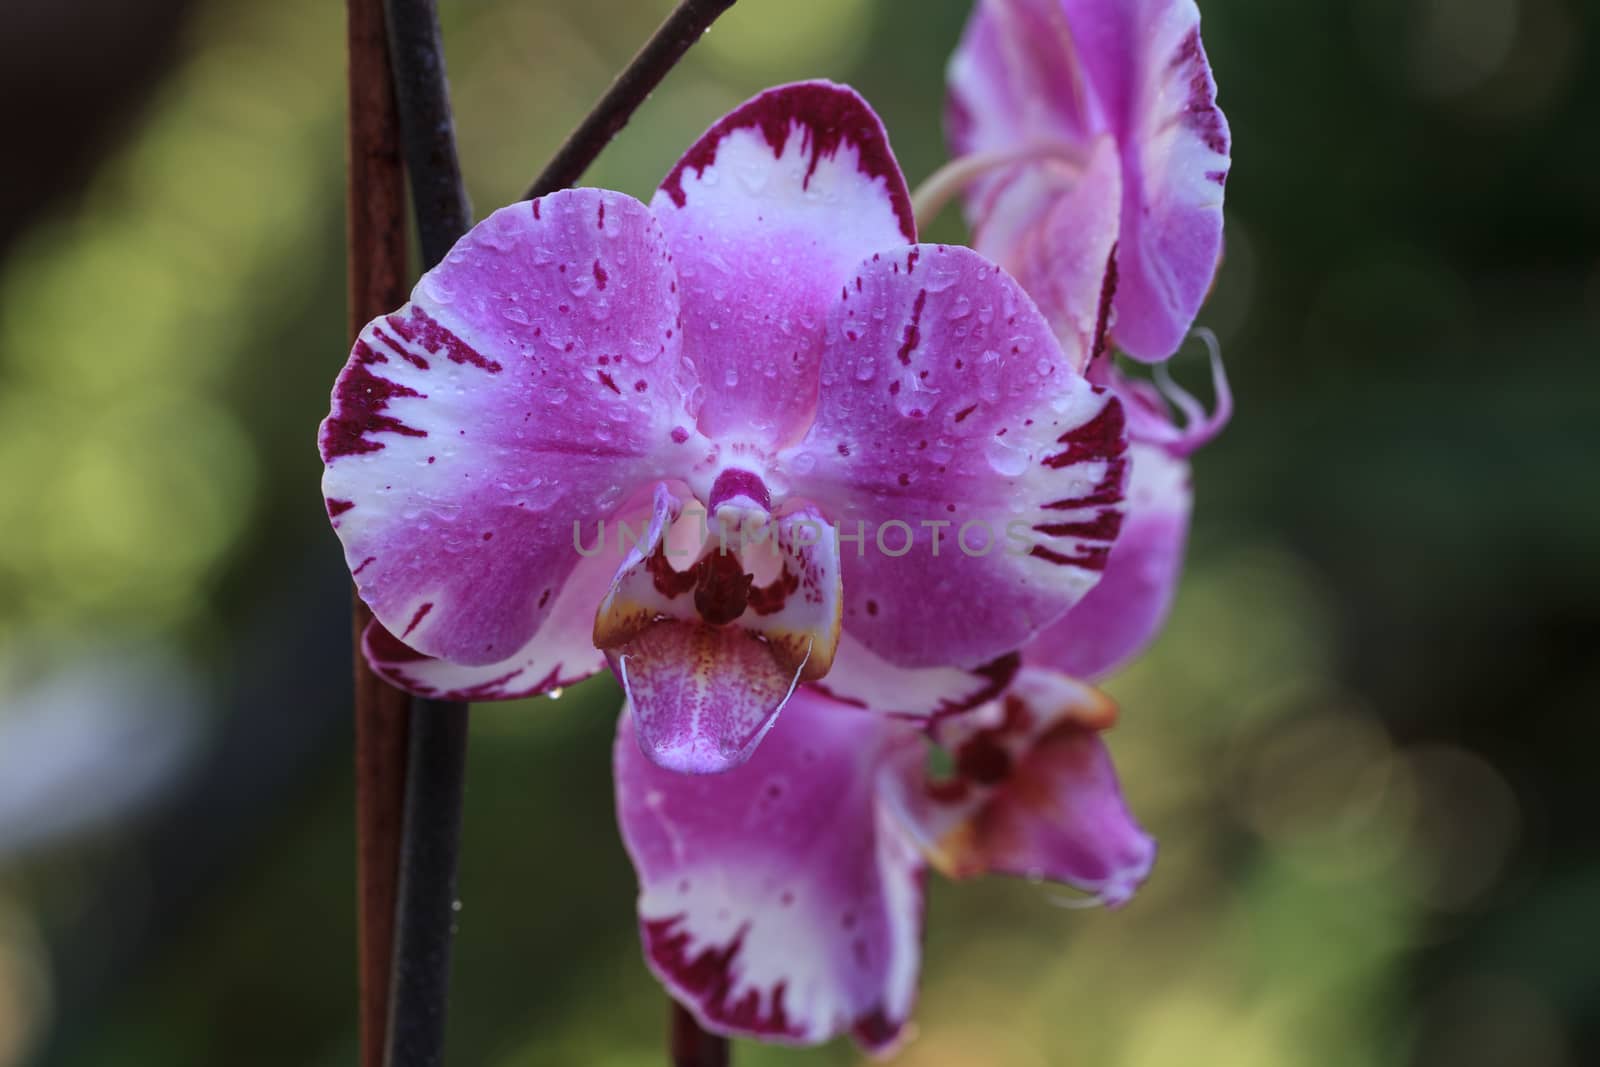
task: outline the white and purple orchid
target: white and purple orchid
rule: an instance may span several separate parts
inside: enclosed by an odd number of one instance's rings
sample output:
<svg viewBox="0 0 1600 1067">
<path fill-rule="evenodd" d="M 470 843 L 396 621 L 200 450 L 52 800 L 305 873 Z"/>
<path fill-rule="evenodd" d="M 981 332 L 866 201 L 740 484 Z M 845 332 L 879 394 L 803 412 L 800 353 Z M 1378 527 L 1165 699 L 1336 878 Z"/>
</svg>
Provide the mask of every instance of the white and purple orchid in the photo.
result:
<svg viewBox="0 0 1600 1067">
<path fill-rule="evenodd" d="M 1061 337 L 1074 337 L 1090 358 L 1102 350 L 1109 335 L 1126 354 L 1148 363 L 1164 360 L 1177 351 L 1212 283 L 1221 253 L 1224 189 L 1230 165 L 1231 137 L 1200 35 L 1200 14 L 1193 0 L 979 0 L 950 66 L 946 132 L 959 163 L 951 172 L 964 188 L 975 248 L 1010 271 L 1028 289 Z"/>
<path fill-rule="evenodd" d="M 745 765 L 715 778 L 672 774 L 640 756 L 634 715 L 624 711 L 613 756 L 622 836 L 640 878 L 639 924 L 648 963 L 659 979 L 712 1032 L 792 1044 L 814 1044 L 845 1033 L 880 1055 L 895 1047 L 916 1001 L 927 867 L 958 879 L 993 872 L 1064 883 L 1114 906 L 1124 903 L 1151 869 L 1156 847 L 1128 812 L 1099 732 L 1113 724 L 1116 707 L 1100 693 L 1059 674 L 1024 667 L 1002 698 L 923 728 L 916 723 L 867 712 L 803 687 L 757 753 Z M 947 774 L 929 771 L 929 738 L 951 759 Z"/>
<path fill-rule="evenodd" d="M 1122 523 L 1127 441 L 1123 405 L 1114 389 L 1083 377 L 1092 353 L 1071 333 L 1060 342 L 1029 296 L 1003 271 L 970 249 L 918 244 L 905 184 L 877 115 L 849 88 L 812 81 L 764 92 L 716 123 L 669 173 L 648 206 L 620 193 L 581 188 L 510 206 L 482 221 L 416 286 L 409 304 L 365 327 L 338 382 L 320 435 L 326 503 L 362 598 L 375 613 L 363 645 L 370 663 L 388 681 L 419 694 L 462 700 L 508 699 L 547 692 L 611 665 L 625 686 L 642 751 L 666 769 L 725 772 L 748 759 L 800 682 L 824 685 L 833 698 L 912 718 L 948 715 L 995 698 L 1018 668 L 1017 650 L 1086 595 L 1100 577 Z"/>
</svg>

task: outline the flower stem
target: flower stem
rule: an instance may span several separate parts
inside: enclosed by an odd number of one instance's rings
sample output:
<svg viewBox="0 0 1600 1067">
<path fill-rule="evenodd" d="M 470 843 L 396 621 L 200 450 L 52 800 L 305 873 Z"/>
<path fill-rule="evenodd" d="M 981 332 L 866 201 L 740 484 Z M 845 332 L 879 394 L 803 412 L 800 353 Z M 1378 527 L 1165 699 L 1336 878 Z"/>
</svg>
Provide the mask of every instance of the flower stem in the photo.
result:
<svg viewBox="0 0 1600 1067">
<path fill-rule="evenodd" d="M 1060 144 L 1044 143 L 1015 150 L 973 154 L 950 161 L 923 182 L 912 194 L 913 211 L 919 229 L 931 223 L 951 200 L 976 180 L 997 170 L 1023 162 L 1048 159 L 1080 171 L 1084 162 L 1079 154 Z"/>
<path fill-rule="evenodd" d="M 471 214 L 458 161 L 440 29 L 434 0 L 386 0 L 389 44 L 404 153 L 410 180 L 424 270 L 436 265 L 471 225 Z"/>
<path fill-rule="evenodd" d="M 406 760 L 409 696 L 378 679 L 360 652 L 361 637 L 372 616 L 364 603 L 352 594 L 354 670 L 358 944 L 358 1006 L 362 1067 L 382 1067 L 394 934 Z M 347 0 L 348 93 L 347 260 L 349 333 L 352 340 L 367 322 L 404 302 L 406 261 L 405 182 L 387 47 L 382 0 Z"/>
<path fill-rule="evenodd" d="M 673 1067 L 728 1067 L 730 1060 L 729 1042 L 726 1038 L 706 1032 L 688 1010 L 673 999 L 671 1003 L 671 1024 L 670 1047 Z"/>
<path fill-rule="evenodd" d="M 720 15 L 733 6 L 736 0 L 681 0 L 571 134 L 525 193 L 524 199 L 532 199 L 565 188 L 576 182 L 655 88 Z"/>
<path fill-rule="evenodd" d="M 455 929 L 457 867 L 460 845 L 468 731 L 467 705 L 418 699 L 412 704 L 394 965 L 385 1064 L 389 1067 L 440 1067 L 443 1061 L 451 950 Z"/>
<path fill-rule="evenodd" d="M 443 1061 L 451 950 L 455 930 L 456 890 L 466 766 L 468 707 L 465 703 L 413 699 L 409 714 L 409 741 L 385 1058 L 386 1067 L 438 1067 Z M 472 223 L 457 156 L 440 29 L 434 0 L 386 0 L 387 31 L 401 141 L 408 170 L 424 270 L 437 264 Z"/>
</svg>

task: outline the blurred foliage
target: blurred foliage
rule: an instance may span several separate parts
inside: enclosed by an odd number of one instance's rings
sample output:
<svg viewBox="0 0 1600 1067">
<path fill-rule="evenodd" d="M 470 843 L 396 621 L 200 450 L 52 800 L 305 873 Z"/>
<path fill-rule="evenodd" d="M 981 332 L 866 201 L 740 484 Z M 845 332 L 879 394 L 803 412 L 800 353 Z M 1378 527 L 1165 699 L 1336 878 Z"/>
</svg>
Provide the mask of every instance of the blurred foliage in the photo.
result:
<svg viewBox="0 0 1600 1067">
<path fill-rule="evenodd" d="M 1600 98 L 1600 9 L 1579 0 L 1208 0 L 1205 35 L 1235 134 L 1227 260 L 1203 321 L 1223 338 L 1240 412 L 1222 441 L 1199 457 L 1193 562 L 1169 631 L 1151 655 L 1110 686 L 1125 710 L 1113 743 L 1130 800 L 1163 847 L 1146 893 L 1117 914 L 1071 910 L 1049 889 L 1011 881 L 935 887 L 917 1039 L 900 1060 L 910 1065 L 1334 1067 L 1570 1067 L 1600 1060 L 1592 756 L 1600 695 L 1600 501 L 1588 463 L 1600 455 L 1600 205 L 1593 117 Z M 343 353 L 342 26 L 338 4 L 209 0 L 190 11 L 176 57 L 83 187 L 29 218 L 0 266 L 0 693 L 16 692 L 104 637 L 170 642 L 210 677 L 263 650 L 297 655 L 273 596 L 308 589 L 300 609 L 342 619 L 345 591 L 320 504 L 312 436 Z M 354 1060 L 353 871 L 347 749 L 324 739 L 259 790 L 263 819 L 197 834 L 183 805 L 159 815 L 178 838 L 218 853 L 171 872 L 137 831 L 107 832 L 0 867 L 0 1064 L 345 1064 Z M 503 1066 L 661 1063 L 662 998 L 640 961 L 632 924 L 632 880 L 611 820 L 608 752 L 618 694 L 604 678 L 550 701 L 476 711 L 449 1062 Z M 743 0 L 717 25 L 586 179 L 644 197 L 686 144 L 723 111 L 768 83 L 817 75 L 852 82 L 880 109 L 913 185 L 941 163 L 942 67 L 966 14 L 964 0 Z M 456 0 L 444 12 L 462 154 L 479 213 L 512 199 L 668 7 L 667 2 Z M 267 673 L 266 729 L 297 731 L 343 676 Z M 856 1063 L 843 1043 L 817 1053 L 740 1046 L 741 1064 Z M 236 745 L 218 778 L 269 752 Z M 928 236 L 963 239 L 953 211 Z M 247 714 L 224 699 L 221 725 Z"/>
</svg>

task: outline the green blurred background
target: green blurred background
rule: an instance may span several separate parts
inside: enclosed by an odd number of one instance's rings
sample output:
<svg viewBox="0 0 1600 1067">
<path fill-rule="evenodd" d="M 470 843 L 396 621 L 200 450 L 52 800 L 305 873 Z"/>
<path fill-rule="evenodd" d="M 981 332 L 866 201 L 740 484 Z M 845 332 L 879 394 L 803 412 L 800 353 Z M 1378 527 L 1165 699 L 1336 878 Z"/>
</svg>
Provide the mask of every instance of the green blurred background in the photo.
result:
<svg viewBox="0 0 1600 1067">
<path fill-rule="evenodd" d="M 1578 0 L 1208 0 L 1204 31 L 1235 137 L 1225 268 L 1202 321 L 1220 335 L 1239 403 L 1232 428 L 1199 458 L 1192 562 L 1167 635 L 1111 688 L 1125 710 L 1112 742 L 1132 805 L 1163 846 L 1153 881 L 1123 912 L 1071 910 L 1048 888 L 1011 881 L 934 887 L 918 1035 L 902 1064 L 1149 1067 L 1573 1067 L 1600 1062 L 1600 882 L 1594 754 L 1600 739 L 1600 507 L 1592 463 L 1600 457 L 1600 4 Z M 344 353 L 342 10 L 328 0 L 14 0 L 0 30 L 0 89 L 9 105 L 0 225 L 0 1065 L 331 1065 L 354 1063 L 354 891 L 345 575 L 321 507 L 313 434 Z M 633 936 L 632 879 L 612 823 L 608 752 L 618 696 L 602 678 L 559 699 L 480 707 L 474 718 L 449 1062 L 461 1065 L 661 1064 L 664 1009 Z M 963 0 L 741 0 L 618 139 L 587 180 L 644 197 L 689 141 L 726 109 L 769 83 L 817 75 L 853 82 L 880 110 L 913 185 L 941 163 L 942 68 L 966 14 Z M 513 199 L 670 4 L 663 0 L 445 0 L 444 17 L 462 155 L 479 214 Z M 818 1052 L 738 1048 L 745 1064 L 856 1063 L 841 1042 Z M 928 236 L 962 240 L 954 211 Z M 1201 382 L 1204 362 L 1190 353 L 1177 376 Z"/>
</svg>

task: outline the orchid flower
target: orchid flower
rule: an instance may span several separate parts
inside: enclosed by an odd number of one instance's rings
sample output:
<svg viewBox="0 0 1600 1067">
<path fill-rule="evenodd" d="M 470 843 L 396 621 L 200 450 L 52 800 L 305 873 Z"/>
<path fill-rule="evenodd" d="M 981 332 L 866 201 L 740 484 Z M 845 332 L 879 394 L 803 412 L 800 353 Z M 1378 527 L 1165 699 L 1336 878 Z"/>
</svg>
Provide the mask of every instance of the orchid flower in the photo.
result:
<svg viewBox="0 0 1600 1067">
<path fill-rule="evenodd" d="M 958 879 L 993 872 L 1065 883 L 1112 907 L 1126 902 L 1154 864 L 1155 845 L 1128 813 L 1099 731 L 1112 725 L 1116 707 L 1099 692 L 1052 672 L 1025 667 L 1001 699 L 930 724 L 931 737 L 952 760 L 949 774 L 930 773 L 928 734 L 917 723 L 869 713 L 802 687 L 757 754 L 735 771 L 709 778 L 670 774 L 640 756 L 635 711 L 623 710 L 614 755 L 619 823 L 640 882 L 638 916 L 646 960 L 660 981 L 712 1032 L 791 1044 L 815 1044 L 847 1032 L 870 1051 L 881 1054 L 893 1049 L 913 1009 L 919 972 L 926 868 Z"/>
<path fill-rule="evenodd" d="M 621 193 L 579 188 L 501 209 L 472 229 L 417 285 L 408 304 L 364 328 L 338 381 L 320 437 L 326 504 L 362 598 L 375 613 L 363 649 L 378 674 L 411 692 L 457 700 L 508 699 L 552 691 L 610 664 L 626 689 L 640 746 L 660 765 L 687 772 L 725 771 L 748 758 L 799 683 L 822 683 L 838 698 L 909 716 L 945 714 L 990 700 L 1018 669 L 1016 649 L 1083 597 L 1099 578 L 1121 520 L 1126 416 L 1113 390 L 1082 377 L 1089 353 L 1063 346 L 1018 283 L 972 250 L 918 243 L 905 183 L 877 116 L 850 88 L 812 81 L 764 92 L 717 122 L 670 171 L 648 206 Z"/>
<path fill-rule="evenodd" d="M 957 160 L 926 195 L 934 204 L 962 186 L 975 248 L 1018 277 L 1062 337 L 1075 337 L 1090 358 L 1102 350 L 1108 332 L 1124 352 L 1146 362 L 1164 361 L 1179 347 L 1211 285 L 1221 250 L 1224 188 L 1230 164 L 1230 135 L 1200 35 L 1200 16 L 1193 0 L 979 0 L 948 70 L 947 133 Z"/>
</svg>

